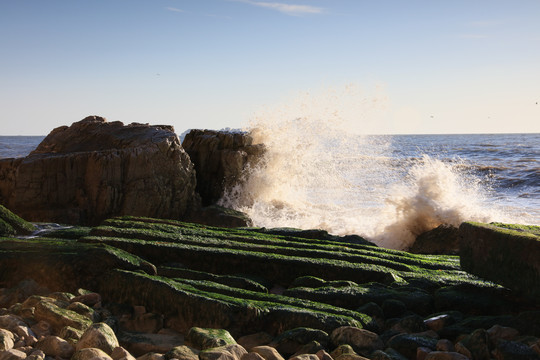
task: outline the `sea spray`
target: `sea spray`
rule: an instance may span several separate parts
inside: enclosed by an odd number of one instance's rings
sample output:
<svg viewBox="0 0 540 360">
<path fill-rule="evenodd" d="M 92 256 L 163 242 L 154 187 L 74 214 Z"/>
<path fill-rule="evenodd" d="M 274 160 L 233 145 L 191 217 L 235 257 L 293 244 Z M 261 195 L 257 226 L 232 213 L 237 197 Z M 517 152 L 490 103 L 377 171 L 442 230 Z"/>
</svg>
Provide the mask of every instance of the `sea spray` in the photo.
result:
<svg viewBox="0 0 540 360">
<path fill-rule="evenodd" d="M 257 226 L 270 227 L 319 228 L 334 234 L 360 234 L 385 247 L 400 249 L 407 249 L 419 234 L 445 223 L 456 225 L 465 220 L 490 221 L 496 212 L 484 204 L 484 191 L 478 178 L 461 170 L 463 164 L 458 161 L 448 163 L 426 156 L 414 159 L 399 159 L 394 156 L 393 136 L 363 136 L 358 130 L 377 118 L 378 99 L 360 98 L 358 92 L 347 89 L 339 93 L 335 91 L 321 95 L 306 94 L 278 109 L 267 111 L 255 117 L 250 130 L 255 143 L 263 143 L 266 147 L 265 156 L 257 165 L 247 170 L 241 186 L 231 190 L 221 199 L 220 204 L 246 212 Z"/>
<path fill-rule="evenodd" d="M 462 222 L 468 220 L 489 221 L 497 216 L 502 217 L 493 209 L 486 209 L 485 204 L 487 200 L 481 179 L 469 173 L 465 172 L 461 162 L 446 163 L 424 154 L 421 159 L 416 160 L 411 164 L 405 177 L 399 182 L 394 184 L 390 190 L 384 206 L 378 216 L 380 221 L 370 235 L 376 243 L 382 246 L 400 249 L 407 249 L 412 245 L 417 236 L 442 224 L 450 224 L 457 227 Z"/>
</svg>

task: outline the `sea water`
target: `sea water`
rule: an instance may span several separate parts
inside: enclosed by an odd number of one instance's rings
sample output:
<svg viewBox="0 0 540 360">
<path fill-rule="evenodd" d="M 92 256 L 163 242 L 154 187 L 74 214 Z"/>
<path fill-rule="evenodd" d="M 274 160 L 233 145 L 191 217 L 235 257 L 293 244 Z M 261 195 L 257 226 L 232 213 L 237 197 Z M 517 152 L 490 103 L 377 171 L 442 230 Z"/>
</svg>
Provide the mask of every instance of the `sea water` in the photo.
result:
<svg viewBox="0 0 540 360">
<path fill-rule="evenodd" d="M 265 143 L 267 149 L 265 157 L 254 167 L 246 170 L 246 180 L 243 185 L 229 191 L 219 203 L 246 212 L 257 226 L 271 227 L 320 228 L 335 234 L 357 234 L 365 236 L 382 246 L 399 249 L 408 248 L 418 234 L 444 223 L 457 225 L 466 220 L 489 222 L 496 221 L 540 225 L 540 134 L 412 135 L 360 135 L 343 129 L 330 122 L 305 118 L 297 118 L 290 120 L 255 124 L 251 129 L 255 142 Z M 28 136 L 0 136 L 0 158 L 27 156 L 44 137 Z"/>
</svg>

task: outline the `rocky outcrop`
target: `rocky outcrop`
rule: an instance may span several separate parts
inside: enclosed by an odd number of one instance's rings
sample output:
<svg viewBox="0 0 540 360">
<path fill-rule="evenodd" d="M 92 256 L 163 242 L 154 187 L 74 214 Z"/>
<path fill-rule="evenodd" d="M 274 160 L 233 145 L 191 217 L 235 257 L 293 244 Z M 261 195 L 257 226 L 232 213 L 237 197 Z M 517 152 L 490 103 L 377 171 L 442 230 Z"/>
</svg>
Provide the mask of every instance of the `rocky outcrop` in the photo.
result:
<svg viewBox="0 0 540 360">
<path fill-rule="evenodd" d="M 214 204 L 223 196 L 226 189 L 230 189 L 242 182 L 245 170 L 249 167 L 255 165 L 265 151 L 262 144 L 254 145 L 252 137 L 248 133 L 205 130 L 191 130 L 184 138 L 182 145 L 191 158 L 196 170 L 197 178 L 197 189 L 202 198 L 203 205 L 209 205 Z"/>
<path fill-rule="evenodd" d="M 125 214 L 178 219 L 185 215 L 194 205 L 198 205 L 198 198 L 195 192 L 196 181 L 192 163 L 171 126 L 141 124 L 135 123 L 128 125 L 118 122 L 108 122 L 102 117 L 90 116 L 81 121 L 54 129 L 31 154 L 24 158 L 0 160 L 0 202 L 17 214 L 30 221 L 42 221 L 72 224 L 95 224 L 111 216 Z"/>
<path fill-rule="evenodd" d="M 459 253 L 459 246 L 458 229 L 452 225 L 448 224 L 440 224 L 438 227 L 423 233 L 418 236 L 409 250 L 410 252 L 420 254 L 443 254 L 454 255 Z"/>
<path fill-rule="evenodd" d="M 35 226 L 16 215 L 6 208 L 0 204 L 0 236 L 26 235 L 31 233 L 36 230 Z"/>
<path fill-rule="evenodd" d="M 529 297 L 539 304 L 540 292 L 540 227 L 536 226 L 497 224 L 488 224 L 465 222 L 459 227 L 460 245 L 460 260 L 462 268 L 471 273 L 505 286 Z"/>
</svg>

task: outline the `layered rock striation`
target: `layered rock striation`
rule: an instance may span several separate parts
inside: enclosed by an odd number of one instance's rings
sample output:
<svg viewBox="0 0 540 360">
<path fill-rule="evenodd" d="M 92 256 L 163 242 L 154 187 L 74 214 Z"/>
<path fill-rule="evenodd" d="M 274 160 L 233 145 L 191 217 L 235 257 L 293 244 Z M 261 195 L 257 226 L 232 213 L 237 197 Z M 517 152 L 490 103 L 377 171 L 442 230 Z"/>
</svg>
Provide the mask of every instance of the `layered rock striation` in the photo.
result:
<svg viewBox="0 0 540 360">
<path fill-rule="evenodd" d="M 125 214 L 179 219 L 199 203 L 195 190 L 196 181 L 192 163 L 171 126 L 155 126 L 135 123 L 128 125 L 118 122 L 108 122 L 102 117 L 90 116 L 81 121 L 54 129 L 30 155 L 24 158 L 0 160 L 0 202 L 17 214 L 30 221 L 44 221 L 71 224 L 96 224 L 111 216 Z"/>
<path fill-rule="evenodd" d="M 238 132 L 225 132 L 209 130 L 191 130 L 184 138 L 182 145 L 191 158 L 195 166 L 197 177 L 197 189 L 202 198 L 203 205 L 207 206 L 215 203 L 224 195 L 226 190 L 241 184 L 246 169 L 255 165 L 260 159 L 264 152 L 264 146 L 260 144 L 253 144 L 253 139 L 249 134 Z"/>
</svg>

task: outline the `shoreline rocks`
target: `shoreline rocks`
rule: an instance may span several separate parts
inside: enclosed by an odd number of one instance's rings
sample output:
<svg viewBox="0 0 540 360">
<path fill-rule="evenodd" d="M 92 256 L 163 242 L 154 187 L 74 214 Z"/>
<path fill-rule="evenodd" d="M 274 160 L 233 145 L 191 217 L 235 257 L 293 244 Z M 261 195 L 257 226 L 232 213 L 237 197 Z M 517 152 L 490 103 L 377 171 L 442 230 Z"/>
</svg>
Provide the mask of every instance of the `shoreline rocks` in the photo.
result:
<svg viewBox="0 0 540 360">
<path fill-rule="evenodd" d="M 198 207 L 198 198 L 195 192 L 196 181 L 192 163 L 171 126 L 153 126 L 135 123 L 128 125 L 118 122 L 108 122 L 102 117 L 90 116 L 78 122 L 54 129 L 31 154 L 24 158 L 0 160 L 0 202 L 22 217 L 31 221 L 54 222 L 66 224 L 85 224 L 94 225 L 111 216 L 124 214 L 179 219 L 194 207 Z"/>
</svg>

